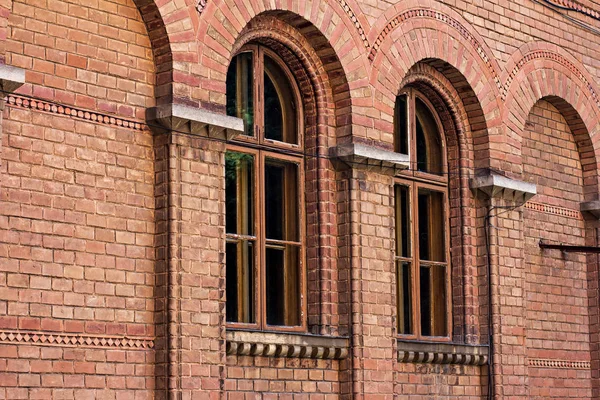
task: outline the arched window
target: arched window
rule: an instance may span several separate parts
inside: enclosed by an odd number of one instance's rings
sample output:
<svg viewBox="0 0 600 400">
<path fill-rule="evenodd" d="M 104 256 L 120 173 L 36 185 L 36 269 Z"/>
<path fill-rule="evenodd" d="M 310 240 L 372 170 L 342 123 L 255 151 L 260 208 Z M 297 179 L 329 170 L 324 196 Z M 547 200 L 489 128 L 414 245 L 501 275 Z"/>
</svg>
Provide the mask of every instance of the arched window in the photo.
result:
<svg viewBox="0 0 600 400">
<path fill-rule="evenodd" d="M 246 133 L 236 138 L 235 144 L 229 145 L 226 155 L 226 319 L 229 324 L 247 327 L 294 330 L 305 330 L 305 293 L 306 289 L 304 265 L 304 198 L 303 173 L 304 169 L 301 101 L 297 84 L 289 70 L 278 56 L 266 48 L 259 46 L 247 46 L 233 58 L 227 74 L 227 114 L 244 119 Z"/>
<path fill-rule="evenodd" d="M 395 111 L 395 151 L 409 155 L 411 168 L 399 177 L 395 186 L 396 246 L 398 333 L 404 337 L 417 338 L 450 338 L 450 310 L 449 231 L 448 198 L 448 184 L 445 147 L 442 126 L 432 106 L 422 94 L 414 89 L 408 89 L 397 96 Z"/>
</svg>

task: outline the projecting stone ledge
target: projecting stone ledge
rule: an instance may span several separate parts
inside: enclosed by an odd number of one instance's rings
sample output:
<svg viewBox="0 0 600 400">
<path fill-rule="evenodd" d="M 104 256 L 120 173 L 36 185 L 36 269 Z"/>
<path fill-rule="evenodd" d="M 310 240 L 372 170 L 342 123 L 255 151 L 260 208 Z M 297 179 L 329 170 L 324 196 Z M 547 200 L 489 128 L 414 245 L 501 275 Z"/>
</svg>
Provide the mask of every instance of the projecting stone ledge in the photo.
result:
<svg viewBox="0 0 600 400">
<path fill-rule="evenodd" d="M 242 119 L 188 106 L 170 103 L 148 109 L 146 115 L 147 120 L 155 132 L 174 131 L 224 140 L 229 140 L 244 131 L 244 124 Z"/>
<path fill-rule="evenodd" d="M 408 155 L 398 153 L 381 149 L 368 145 L 357 143 L 352 143 L 348 144 L 342 144 L 330 149 L 330 155 L 341 160 L 350 165 L 357 164 L 361 164 L 365 166 L 377 167 L 390 169 L 395 172 L 402 170 L 408 169 L 410 165 Z"/>
<path fill-rule="evenodd" d="M 596 218 L 600 219 L 600 200 L 593 200 L 595 201 L 590 201 L 581 203 L 580 206 L 580 210 L 582 213 L 586 213 Z"/>
<path fill-rule="evenodd" d="M 470 184 L 472 190 L 481 192 L 489 198 L 501 198 L 507 200 L 523 202 L 527 201 L 537 194 L 536 185 L 522 181 L 509 178 L 492 171 L 486 171 L 484 175 L 477 176 L 471 179 Z"/>
<path fill-rule="evenodd" d="M 0 64 L 0 90 L 2 90 L 4 95 L 8 94 L 13 92 L 25 83 L 25 70 L 20 68 L 6 65 Z"/>
</svg>

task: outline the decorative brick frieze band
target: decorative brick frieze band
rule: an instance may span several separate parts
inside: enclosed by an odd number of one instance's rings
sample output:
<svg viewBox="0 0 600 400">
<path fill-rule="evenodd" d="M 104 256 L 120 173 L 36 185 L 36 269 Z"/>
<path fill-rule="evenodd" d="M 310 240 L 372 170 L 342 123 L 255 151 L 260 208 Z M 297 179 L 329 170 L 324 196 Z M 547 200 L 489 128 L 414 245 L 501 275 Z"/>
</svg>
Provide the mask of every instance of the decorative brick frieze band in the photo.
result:
<svg viewBox="0 0 600 400">
<path fill-rule="evenodd" d="M 595 19 L 600 20 L 600 12 L 592 9 L 578 2 L 571 0 L 550 0 L 550 3 L 558 7 L 565 8 L 570 10 L 575 11 Z"/>
<path fill-rule="evenodd" d="M 250 332 L 236 331 L 227 331 L 227 340 L 226 351 L 227 355 L 252 356 L 278 357 L 297 358 L 328 359 L 345 359 L 348 355 L 348 340 L 344 338 L 329 337 L 310 335 L 303 335 L 283 333 Z"/>
<path fill-rule="evenodd" d="M 474 346 L 455 344 L 447 344 L 404 342 L 398 341 L 398 362 L 405 363 L 453 364 L 460 365 L 485 365 L 488 361 L 488 346 Z"/>
<path fill-rule="evenodd" d="M 491 61 L 493 59 L 485 52 L 484 48 L 479 41 L 468 29 L 455 19 L 439 11 L 427 9 L 413 9 L 404 12 L 398 15 L 388 22 L 374 42 L 368 57 L 371 62 L 374 60 L 383 42 L 389 34 L 395 27 L 408 20 L 418 17 L 431 18 L 443 23 L 457 30 L 461 36 L 469 42 L 476 50 L 490 72 L 498 88 L 502 88 L 501 80 L 497 72 L 494 68 Z"/>
<path fill-rule="evenodd" d="M 338 2 L 346 13 L 348 17 L 356 29 L 362 41 L 364 46 L 368 49 L 370 45 L 367 38 L 363 28 L 355 13 L 353 11 L 349 5 L 345 0 L 338 0 Z"/>
<path fill-rule="evenodd" d="M 208 0 L 197 0 L 196 7 L 197 12 L 200 14 L 203 12 L 207 5 Z"/>
<path fill-rule="evenodd" d="M 588 361 L 575 361 L 563 360 L 541 359 L 528 359 L 528 365 L 532 367 L 547 368 L 566 369 L 570 369 L 587 370 L 591 368 L 591 363 Z"/>
<path fill-rule="evenodd" d="M 0 344 L 20 344 L 50 346 L 83 347 L 90 347 L 113 348 L 131 350 L 142 350 L 154 348 L 154 339 L 145 337 L 118 336 L 74 334 L 49 332 L 1 330 L 0 333 Z"/>
<path fill-rule="evenodd" d="M 524 206 L 524 208 L 548 214 L 563 216 L 569 218 L 582 219 L 582 213 L 578 210 L 570 209 L 539 203 L 528 201 Z"/>
<path fill-rule="evenodd" d="M 546 59 L 554 61 L 562 65 L 582 81 L 587 89 L 590 93 L 596 105 L 600 108 L 600 99 L 593 86 L 584 75 L 583 72 L 578 69 L 576 65 L 571 62 L 561 55 L 554 52 L 543 50 L 534 51 L 527 54 L 519 60 L 510 73 L 505 83 L 501 89 L 501 95 L 503 99 L 506 99 L 510 85 L 523 66 L 529 62 L 539 59 Z"/>
<path fill-rule="evenodd" d="M 67 116 L 78 119 L 93 122 L 124 128 L 136 130 L 140 131 L 144 129 L 145 124 L 138 122 L 125 119 L 78 108 L 38 99 L 35 99 L 20 95 L 11 95 L 6 96 L 5 100 L 7 105 L 13 107 L 38 111 Z"/>
</svg>

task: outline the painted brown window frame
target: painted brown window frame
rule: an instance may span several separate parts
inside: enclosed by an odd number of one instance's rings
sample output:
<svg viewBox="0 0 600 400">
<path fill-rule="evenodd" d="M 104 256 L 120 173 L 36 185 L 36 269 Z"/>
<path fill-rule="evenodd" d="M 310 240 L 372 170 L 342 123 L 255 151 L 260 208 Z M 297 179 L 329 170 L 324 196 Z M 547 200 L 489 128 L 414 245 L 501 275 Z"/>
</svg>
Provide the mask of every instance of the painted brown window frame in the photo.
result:
<svg viewBox="0 0 600 400">
<path fill-rule="evenodd" d="M 253 91 L 254 113 L 252 135 L 239 135 L 227 145 L 227 151 L 248 154 L 254 156 L 254 183 L 253 188 L 254 208 L 254 236 L 257 247 L 254 252 L 254 289 L 255 323 L 226 322 L 226 327 L 232 329 L 242 329 L 268 331 L 303 332 L 307 331 L 307 293 L 306 248 L 305 205 L 305 163 L 303 155 L 304 143 L 304 117 L 299 87 L 292 73 L 282 60 L 270 49 L 257 45 L 245 45 L 234 57 L 242 53 L 249 52 L 253 53 L 253 70 L 254 78 Z M 299 326 L 267 325 L 266 256 L 266 247 L 278 245 L 296 246 L 299 250 L 298 259 L 298 276 Z M 267 239 L 266 234 L 266 212 L 264 211 L 266 198 L 265 177 L 265 163 L 267 159 L 297 165 L 296 188 L 298 198 L 297 209 L 298 241 Z M 265 138 L 264 107 L 264 59 L 267 55 L 284 73 L 293 93 L 296 106 L 296 127 L 297 143 L 287 143 Z M 226 240 L 234 239 L 236 235 L 226 233 Z"/>
<path fill-rule="evenodd" d="M 398 274 L 398 265 L 402 262 L 409 263 L 411 275 L 411 300 L 412 334 L 400 334 L 400 288 L 396 287 L 397 323 L 398 338 L 405 340 L 424 340 L 434 342 L 450 342 L 452 337 L 452 292 L 451 279 L 449 193 L 449 185 L 447 161 L 447 149 L 443 126 L 435 108 L 424 94 L 413 88 L 406 88 L 397 95 L 407 95 L 408 153 L 411 167 L 407 170 L 400 173 L 395 179 L 394 192 L 394 199 L 395 241 L 398 240 L 399 219 L 398 214 L 396 186 L 403 186 L 408 188 L 410 229 L 410 257 L 402 257 L 398 255 L 398 243 L 395 248 L 394 259 L 396 274 Z M 420 268 L 422 264 L 444 265 L 446 270 L 445 285 L 446 305 L 446 336 L 422 336 L 422 331 L 420 311 Z M 425 261 L 420 259 L 418 216 L 418 197 L 420 188 L 442 193 L 443 197 L 443 211 L 445 262 L 440 262 Z M 416 98 L 422 101 L 428 108 L 435 121 L 440 139 L 441 151 L 441 170 L 439 174 L 417 171 L 416 110 Z M 394 120 L 394 130 L 395 148 L 398 149 L 399 121 Z M 400 279 L 396 275 L 396 286 Z M 399 115 L 395 110 L 395 118 Z"/>
</svg>

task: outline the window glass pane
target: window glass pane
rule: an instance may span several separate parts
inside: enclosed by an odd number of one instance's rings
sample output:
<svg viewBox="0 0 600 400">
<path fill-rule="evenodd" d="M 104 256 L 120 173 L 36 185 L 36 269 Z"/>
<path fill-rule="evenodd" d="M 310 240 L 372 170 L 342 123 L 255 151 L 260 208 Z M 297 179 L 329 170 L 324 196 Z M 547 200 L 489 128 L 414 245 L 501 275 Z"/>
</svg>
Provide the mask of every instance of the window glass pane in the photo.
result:
<svg viewBox="0 0 600 400">
<path fill-rule="evenodd" d="M 425 103 L 417 97 L 415 100 L 416 114 L 416 136 L 417 158 L 417 170 L 437 174 L 443 174 L 442 161 L 442 149 L 441 138 L 435 118 Z"/>
<path fill-rule="evenodd" d="M 278 64 L 265 55 L 264 60 L 264 120 L 265 138 L 283 142 L 297 144 L 297 109 L 296 102 L 291 85 L 285 73 Z"/>
<path fill-rule="evenodd" d="M 226 169 L 225 173 L 226 183 L 226 232 L 231 234 L 250 235 L 254 234 L 253 196 L 254 178 L 254 158 L 252 155 L 238 152 L 227 152 L 225 157 L 226 161 Z"/>
<path fill-rule="evenodd" d="M 412 281 L 411 266 L 409 263 L 398 261 L 397 264 L 397 292 L 398 334 L 413 334 L 412 323 Z"/>
<path fill-rule="evenodd" d="M 434 265 L 436 266 L 421 266 L 419 278 L 421 326 L 421 334 L 424 336 L 447 336 L 446 283 L 446 266 Z"/>
<path fill-rule="evenodd" d="M 298 241 L 299 237 L 299 226 L 298 193 L 297 165 L 266 158 L 265 165 L 265 204 L 266 238 L 277 240 Z"/>
<path fill-rule="evenodd" d="M 228 322 L 249 323 L 255 323 L 254 300 L 254 276 L 253 272 L 254 252 L 254 245 L 251 241 L 245 240 L 234 240 L 227 242 L 226 247 L 226 319 Z"/>
<path fill-rule="evenodd" d="M 395 212 L 396 218 L 396 252 L 399 257 L 411 257 L 411 238 L 409 188 L 405 186 L 397 185 L 395 188 L 395 204 L 396 208 Z"/>
<path fill-rule="evenodd" d="M 418 188 L 418 204 L 419 256 L 421 260 L 445 262 L 445 238 L 444 193 L 422 188 Z"/>
<path fill-rule="evenodd" d="M 244 129 L 245 135 L 253 136 L 254 132 L 253 75 L 253 57 L 251 52 L 238 54 L 232 61 L 228 70 L 226 80 L 226 109 L 227 115 L 237 117 L 244 120 Z"/>
<path fill-rule="evenodd" d="M 267 325 L 292 326 L 300 325 L 300 286 L 299 265 L 299 247 L 291 245 L 267 245 L 265 257 L 266 261 L 266 293 Z"/>
<path fill-rule="evenodd" d="M 404 154 L 408 154 L 409 150 L 408 119 L 407 107 L 408 107 L 407 95 L 400 95 L 396 97 L 395 109 L 394 124 L 395 131 L 394 142 L 395 151 Z"/>
</svg>

